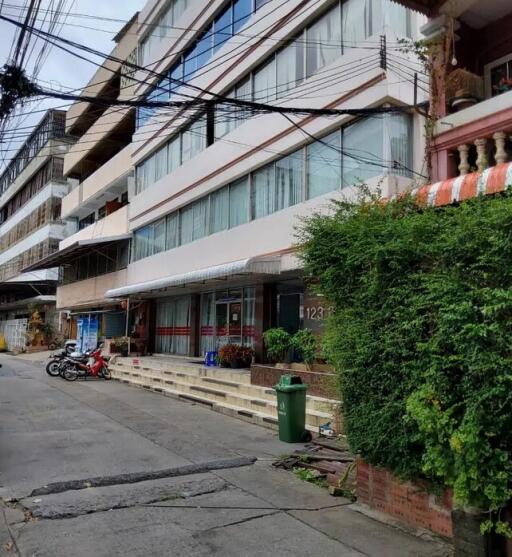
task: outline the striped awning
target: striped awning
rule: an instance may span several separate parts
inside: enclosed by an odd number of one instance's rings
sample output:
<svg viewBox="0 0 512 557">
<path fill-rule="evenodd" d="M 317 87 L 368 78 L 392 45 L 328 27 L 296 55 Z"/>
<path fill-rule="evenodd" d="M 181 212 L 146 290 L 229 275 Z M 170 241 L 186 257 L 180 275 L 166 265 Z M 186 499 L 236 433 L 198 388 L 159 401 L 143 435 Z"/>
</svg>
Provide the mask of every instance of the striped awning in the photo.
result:
<svg viewBox="0 0 512 557">
<path fill-rule="evenodd" d="M 512 163 L 504 163 L 489 168 L 482 172 L 475 172 L 447 180 L 424 186 L 416 189 L 412 191 L 412 195 L 417 199 L 420 204 L 425 204 L 429 206 L 441 206 L 473 198 L 479 195 L 488 195 L 501 192 L 512 186 Z"/>
</svg>

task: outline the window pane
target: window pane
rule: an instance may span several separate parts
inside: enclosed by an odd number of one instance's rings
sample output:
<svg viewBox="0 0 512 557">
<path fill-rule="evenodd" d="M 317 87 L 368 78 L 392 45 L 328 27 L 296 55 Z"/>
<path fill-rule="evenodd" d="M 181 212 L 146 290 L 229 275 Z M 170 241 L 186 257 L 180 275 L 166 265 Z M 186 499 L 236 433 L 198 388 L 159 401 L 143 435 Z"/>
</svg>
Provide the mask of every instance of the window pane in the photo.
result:
<svg viewBox="0 0 512 557">
<path fill-rule="evenodd" d="M 410 116 L 405 114 L 397 114 L 395 115 L 388 115 L 387 119 L 388 125 L 388 131 L 390 139 L 390 153 L 388 157 L 392 165 L 394 161 L 398 162 L 391 172 L 395 174 L 410 176 L 410 169 L 412 165 L 411 140 L 411 134 L 412 122 Z"/>
<path fill-rule="evenodd" d="M 341 56 L 342 50 L 341 40 L 340 13 L 339 3 L 335 7 L 328 12 L 318 21 L 311 26 L 307 31 L 307 44 L 306 75 L 309 77 L 319 69 L 329 64 Z M 364 0 L 355 0 L 358 2 L 364 3 Z"/>
<path fill-rule="evenodd" d="M 179 135 L 168 143 L 167 148 L 168 153 L 167 162 L 168 165 L 167 168 L 168 173 L 172 172 L 175 169 L 180 166 L 181 162 L 180 149 L 180 139 Z"/>
<path fill-rule="evenodd" d="M 149 256 L 150 254 L 150 241 L 152 237 L 152 229 L 150 225 L 134 231 L 134 242 L 133 257 L 134 261 L 136 261 Z"/>
<path fill-rule="evenodd" d="M 168 163 L 167 160 L 167 146 L 165 146 L 158 150 L 153 156 L 155 160 L 155 181 L 157 181 L 161 178 L 167 174 Z"/>
<path fill-rule="evenodd" d="M 255 9 L 257 10 L 259 9 L 270 1 L 271 0 L 256 0 L 255 3 Z"/>
<path fill-rule="evenodd" d="M 229 187 L 225 187 L 211 194 L 210 205 L 210 233 L 218 232 L 227 229 L 229 225 Z"/>
<path fill-rule="evenodd" d="M 341 179 L 341 134 L 339 130 L 332 134 L 322 139 L 322 143 L 318 142 L 313 143 L 307 147 L 308 167 L 308 198 L 313 198 L 320 195 L 340 189 Z M 324 144 L 330 145 L 330 147 Z"/>
<path fill-rule="evenodd" d="M 303 151 L 301 150 L 275 162 L 276 163 L 276 203 L 275 210 L 280 210 L 296 204 L 302 200 L 303 196 Z"/>
<path fill-rule="evenodd" d="M 159 253 L 166 250 L 166 222 L 164 218 L 153 224 L 154 230 L 154 246 L 153 253 Z"/>
<path fill-rule="evenodd" d="M 179 220 L 179 214 L 180 213 L 176 212 L 171 214 L 166 217 L 166 225 L 167 229 L 166 234 L 166 249 L 168 250 L 177 247 L 179 244 L 179 226 L 178 228 Z"/>
<path fill-rule="evenodd" d="M 303 66 L 304 62 L 303 58 L 304 54 L 303 40 L 301 38 L 295 41 L 279 52 L 277 54 L 277 85 L 276 89 L 277 97 L 284 95 L 289 90 L 293 88 L 303 80 Z"/>
<path fill-rule="evenodd" d="M 253 82 L 253 99 L 258 102 L 268 102 L 276 99 L 276 69 L 275 58 L 272 58 L 272 60 L 254 73 Z"/>
<path fill-rule="evenodd" d="M 233 32 L 237 33 L 248 20 L 252 13 L 252 0 L 236 0 L 233 7 L 234 16 L 233 27 Z"/>
<path fill-rule="evenodd" d="M 229 208 L 229 224 L 230 228 L 243 224 L 248 222 L 249 216 L 249 185 L 248 178 L 246 177 L 230 185 Z"/>
<path fill-rule="evenodd" d="M 204 198 L 193 204 L 193 240 L 199 239 L 207 235 L 208 230 L 207 225 L 208 203 L 208 198 Z"/>
<path fill-rule="evenodd" d="M 193 206 L 191 205 L 186 207 L 180 211 L 181 231 L 181 245 L 191 242 L 193 239 Z"/>
<path fill-rule="evenodd" d="M 275 200 L 275 171 L 274 164 L 270 164 L 252 175 L 253 195 L 253 218 L 255 219 L 263 217 L 274 212 Z"/>
<path fill-rule="evenodd" d="M 181 86 L 180 82 L 183 81 L 183 77 L 184 67 L 182 61 L 178 65 L 173 68 L 170 72 L 170 91 L 173 95 Z"/>
<path fill-rule="evenodd" d="M 208 31 L 203 35 L 199 41 L 197 48 L 198 57 L 197 64 L 198 69 L 202 68 L 208 61 L 212 57 L 213 37 L 213 24 Z"/>
<path fill-rule="evenodd" d="M 192 158 L 206 148 L 206 122 L 205 118 L 201 118 L 195 122 L 186 130 L 182 133 L 182 164 Z"/>
<path fill-rule="evenodd" d="M 342 13 L 343 22 L 342 31 L 343 43 L 353 46 L 367 38 L 369 34 L 367 21 L 368 17 L 368 0 L 348 0 L 343 4 Z"/>
<path fill-rule="evenodd" d="M 399 37 L 406 37 L 410 36 L 409 16 L 410 12 L 404 7 L 388 0 L 379 0 L 384 2 L 384 11 L 387 17 L 387 24 L 394 32 Z"/>
<path fill-rule="evenodd" d="M 219 15 L 216 19 L 214 23 L 214 53 L 232 36 L 232 19 L 231 2 L 226 10 Z"/>
<path fill-rule="evenodd" d="M 190 79 L 197 69 L 199 47 L 197 43 L 192 50 L 188 51 L 184 58 L 184 78 L 186 81 Z"/>
<path fill-rule="evenodd" d="M 343 134 L 343 179 L 342 183 L 343 187 L 357 184 L 364 180 L 378 175 L 383 173 L 383 126 L 383 118 L 366 118 L 344 129 Z"/>
<path fill-rule="evenodd" d="M 215 138 L 222 138 L 236 128 L 236 119 L 235 114 L 240 110 L 235 107 L 225 104 L 219 104 L 215 110 Z M 233 90 L 226 94 L 226 97 L 231 98 L 235 98 L 235 91 Z"/>
<path fill-rule="evenodd" d="M 173 20 L 175 24 L 178 19 L 179 19 L 186 9 L 187 7 L 188 0 L 174 0 L 173 13 Z"/>
</svg>

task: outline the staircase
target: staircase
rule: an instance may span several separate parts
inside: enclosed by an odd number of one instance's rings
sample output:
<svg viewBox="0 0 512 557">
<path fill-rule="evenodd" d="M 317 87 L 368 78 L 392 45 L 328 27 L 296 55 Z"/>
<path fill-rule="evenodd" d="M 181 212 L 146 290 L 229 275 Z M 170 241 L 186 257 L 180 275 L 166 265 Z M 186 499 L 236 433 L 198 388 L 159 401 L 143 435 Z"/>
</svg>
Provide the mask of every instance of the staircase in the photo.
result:
<svg viewBox="0 0 512 557">
<path fill-rule="evenodd" d="M 168 356 L 152 356 L 138 358 L 124 357 L 114 358 L 109 367 L 113 378 L 123 382 L 187 401 L 202 404 L 218 412 L 269 428 L 276 429 L 278 424 L 276 395 L 273 389 L 250 384 L 250 371 L 207 367 L 191 359 Z M 309 395 L 306 398 L 306 428 L 312 432 L 318 432 L 319 426 L 327 422 L 336 423 L 339 412 L 339 403 L 333 400 Z"/>
</svg>

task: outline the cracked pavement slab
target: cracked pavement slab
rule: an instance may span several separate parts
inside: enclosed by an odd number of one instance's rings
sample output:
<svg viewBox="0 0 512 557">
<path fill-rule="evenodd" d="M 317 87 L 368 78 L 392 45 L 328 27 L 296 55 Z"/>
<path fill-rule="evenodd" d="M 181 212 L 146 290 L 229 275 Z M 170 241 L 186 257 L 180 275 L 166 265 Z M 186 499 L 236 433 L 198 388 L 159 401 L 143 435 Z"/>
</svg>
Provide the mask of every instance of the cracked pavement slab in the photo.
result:
<svg viewBox="0 0 512 557">
<path fill-rule="evenodd" d="M 199 495 L 220 491 L 226 487 L 226 482 L 211 474 L 196 475 L 174 478 L 165 478 L 129 484 L 114 485 L 103 487 L 96 487 L 53 494 L 29 497 L 20 501 L 23 506 L 30 511 L 33 517 L 49 519 L 70 518 L 94 512 L 123 508 L 181 498 L 186 499 Z"/>
<path fill-rule="evenodd" d="M 438 545 L 382 524 L 355 511 L 348 500 L 330 497 L 324 490 L 300 480 L 294 475 L 271 467 L 272 460 L 298 447 L 279 442 L 275 433 L 196 406 L 118 383 L 97 381 L 69 383 L 47 377 L 43 366 L 0 355 L 4 367 L 0 371 L 0 496 L 18 499 L 6 506 L 0 499 L 0 557 L 121 557 L 157 556 L 202 557 L 211 555 L 245 557 L 291 556 L 354 557 L 440 557 Z"/>
</svg>

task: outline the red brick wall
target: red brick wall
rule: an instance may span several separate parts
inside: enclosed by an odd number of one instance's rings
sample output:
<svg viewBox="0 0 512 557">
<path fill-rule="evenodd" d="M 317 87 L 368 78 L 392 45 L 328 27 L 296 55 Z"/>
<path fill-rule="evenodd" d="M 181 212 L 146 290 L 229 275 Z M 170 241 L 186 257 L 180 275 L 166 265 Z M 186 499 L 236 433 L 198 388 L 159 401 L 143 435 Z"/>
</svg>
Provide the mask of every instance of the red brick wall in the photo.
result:
<svg viewBox="0 0 512 557">
<path fill-rule="evenodd" d="M 357 484 L 356 491 L 358 502 L 366 504 L 372 508 L 387 514 L 405 523 L 413 526 L 427 529 L 446 538 L 453 538 L 453 528 L 451 515 L 452 507 L 452 499 L 451 494 L 448 490 L 441 496 L 437 496 L 426 491 L 425 484 L 408 482 L 402 482 L 386 469 L 374 467 L 359 459 L 357 465 Z"/>
</svg>

